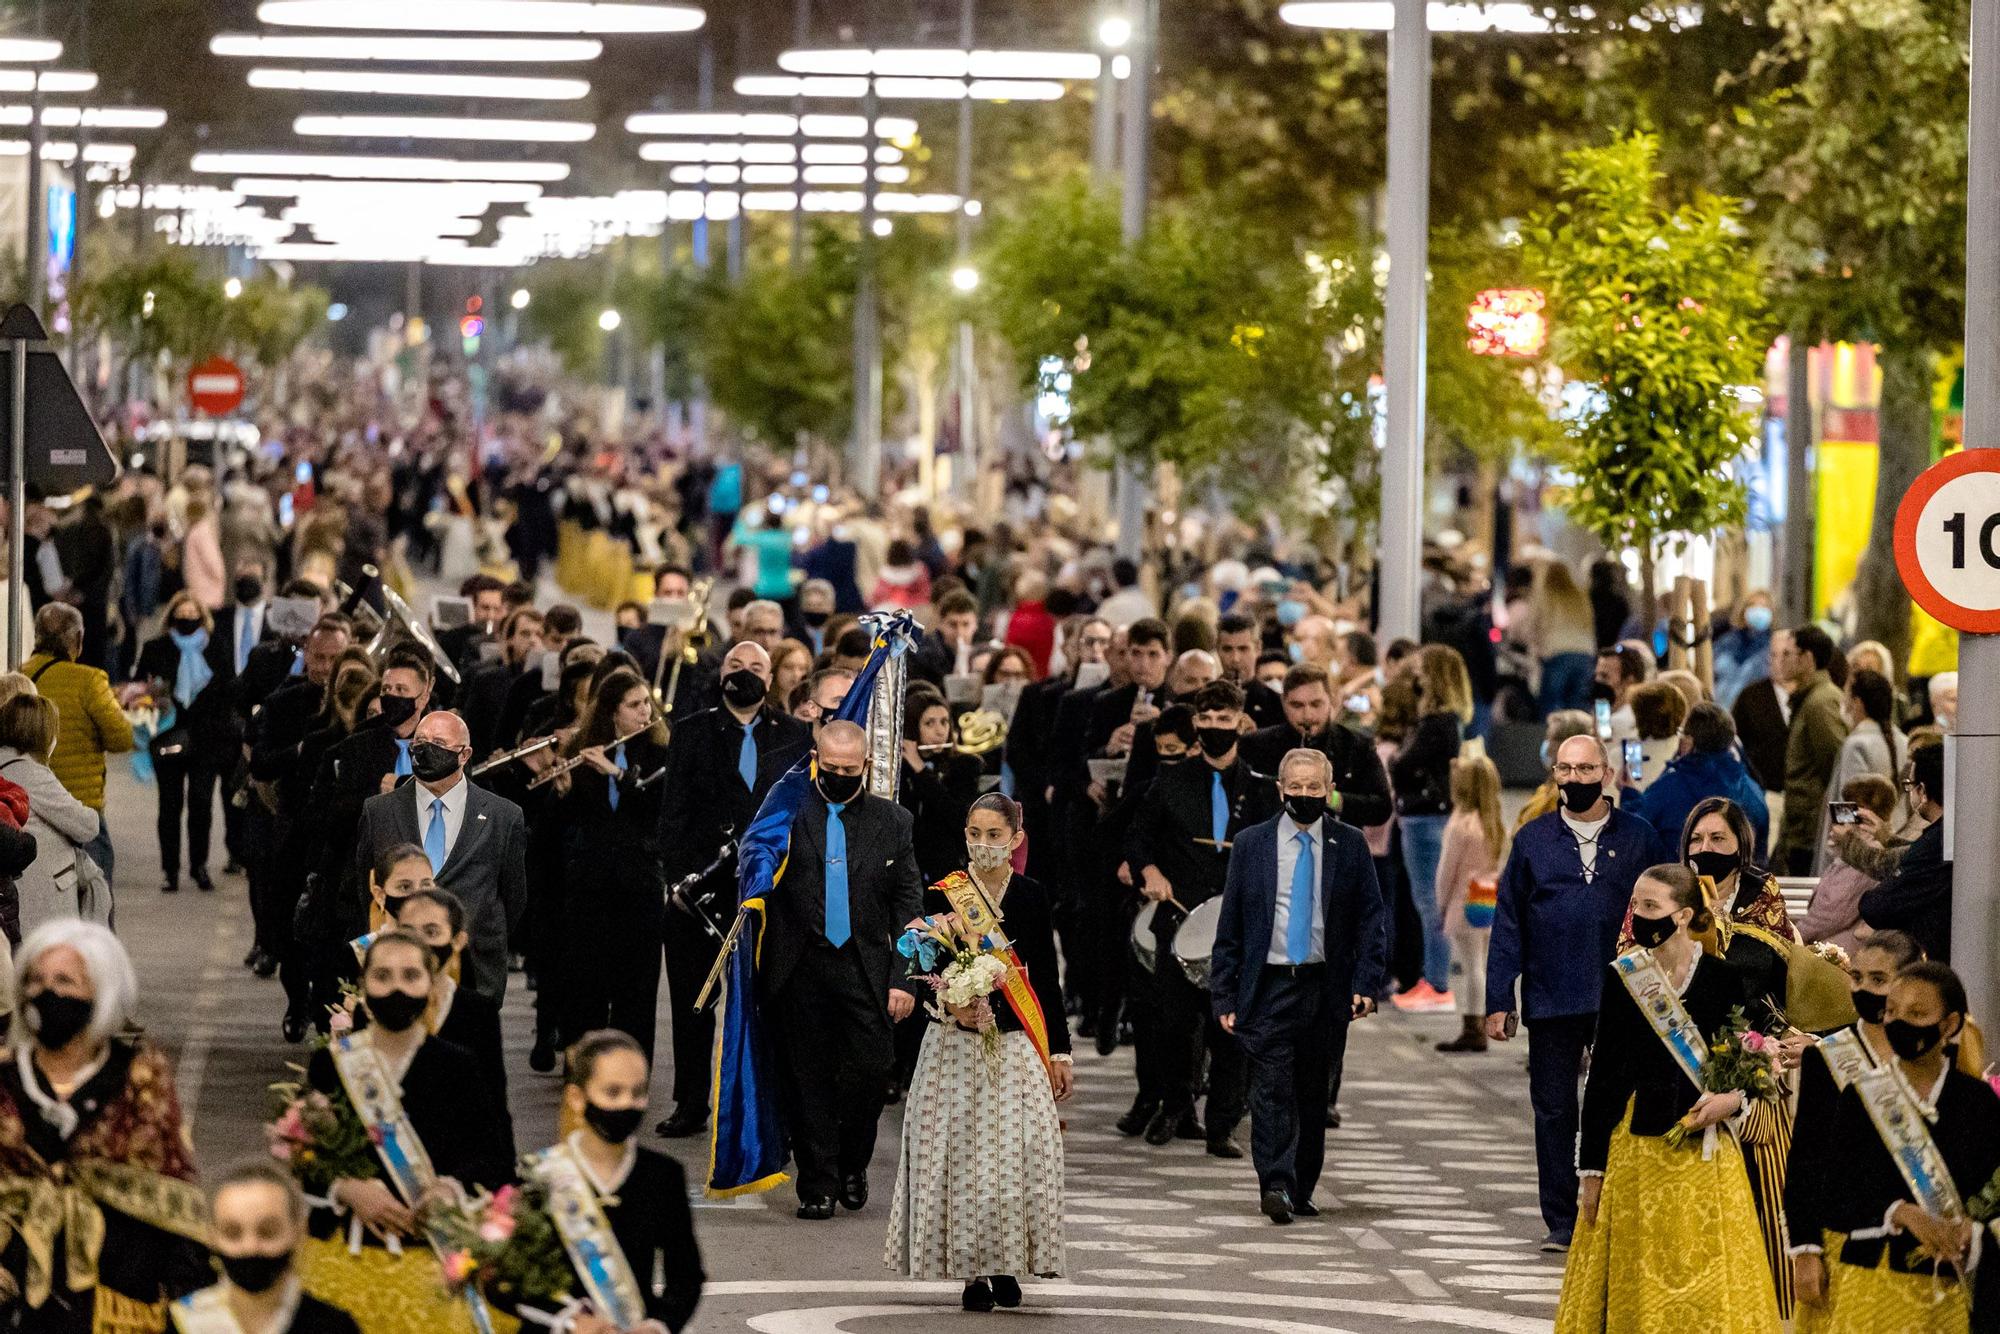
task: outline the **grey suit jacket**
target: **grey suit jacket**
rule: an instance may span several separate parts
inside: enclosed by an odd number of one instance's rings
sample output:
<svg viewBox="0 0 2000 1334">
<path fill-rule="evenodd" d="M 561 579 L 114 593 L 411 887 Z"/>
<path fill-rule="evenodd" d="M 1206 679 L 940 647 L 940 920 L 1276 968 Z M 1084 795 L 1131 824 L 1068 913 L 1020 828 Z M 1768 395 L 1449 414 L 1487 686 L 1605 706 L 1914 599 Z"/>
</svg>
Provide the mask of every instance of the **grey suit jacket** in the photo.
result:
<svg viewBox="0 0 2000 1334">
<path fill-rule="evenodd" d="M 458 896 L 466 905 L 469 938 L 464 981 L 476 991 L 499 1003 L 505 998 L 510 934 L 524 912 L 527 893 L 525 877 L 526 832 L 522 813 L 516 804 L 466 781 L 469 786 L 464 822 L 436 883 Z M 363 806 L 354 849 L 355 884 L 365 887 L 375 858 L 398 843 L 422 844 L 415 803 L 405 784 L 367 800 Z"/>
</svg>

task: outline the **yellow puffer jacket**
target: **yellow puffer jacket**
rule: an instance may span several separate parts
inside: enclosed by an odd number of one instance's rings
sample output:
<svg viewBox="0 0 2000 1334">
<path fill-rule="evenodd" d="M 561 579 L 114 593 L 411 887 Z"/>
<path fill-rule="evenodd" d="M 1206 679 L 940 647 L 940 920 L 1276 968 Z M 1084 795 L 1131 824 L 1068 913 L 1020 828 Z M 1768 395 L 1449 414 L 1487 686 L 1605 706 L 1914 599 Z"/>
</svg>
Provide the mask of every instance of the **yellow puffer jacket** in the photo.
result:
<svg viewBox="0 0 2000 1334">
<path fill-rule="evenodd" d="M 23 664 L 20 671 L 34 679 L 38 692 L 56 705 L 60 715 L 58 738 L 48 765 L 65 787 L 81 803 L 101 812 L 105 802 L 105 754 L 129 752 L 136 746 L 132 726 L 114 696 L 105 671 L 37 652 Z"/>
</svg>

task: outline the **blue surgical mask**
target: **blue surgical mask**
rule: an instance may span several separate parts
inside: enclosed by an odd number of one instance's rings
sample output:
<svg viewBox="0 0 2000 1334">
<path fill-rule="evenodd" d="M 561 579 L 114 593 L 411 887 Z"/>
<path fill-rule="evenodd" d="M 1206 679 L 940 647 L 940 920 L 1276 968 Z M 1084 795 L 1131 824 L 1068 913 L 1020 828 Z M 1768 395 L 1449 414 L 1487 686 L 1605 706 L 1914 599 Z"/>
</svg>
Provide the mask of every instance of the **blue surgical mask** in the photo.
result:
<svg viewBox="0 0 2000 1334">
<path fill-rule="evenodd" d="M 1544 738 L 1540 744 L 1539 753 L 1541 764 L 1546 768 L 1551 766 L 1553 758 L 1551 746 L 1548 739 Z"/>
<path fill-rule="evenodd" d="M 1307 609 L 1304 603 L 1295 599 L 1286 598 L 1277 603 L 1276 613 L 1279 623 L 1285 627 L 1295 626 L 1306 615 Z"/>
<path fill-rule="evenodd" d="M 1769 630 L 1773 623 L 1773 609 L 1767 606 L 1759 605 L 1747 608 L 1744 613 L 1744 620 L 1746 627 L 1753 631 L 1761 633 Z"/>
<path fill-rule="evenodd" d="M 1288 644 L 1287 648 L 1290 658 L 1295 664 L 1304 662 L 1305 650 L 1302 643 L 1295 641 Z"/>
</svg>

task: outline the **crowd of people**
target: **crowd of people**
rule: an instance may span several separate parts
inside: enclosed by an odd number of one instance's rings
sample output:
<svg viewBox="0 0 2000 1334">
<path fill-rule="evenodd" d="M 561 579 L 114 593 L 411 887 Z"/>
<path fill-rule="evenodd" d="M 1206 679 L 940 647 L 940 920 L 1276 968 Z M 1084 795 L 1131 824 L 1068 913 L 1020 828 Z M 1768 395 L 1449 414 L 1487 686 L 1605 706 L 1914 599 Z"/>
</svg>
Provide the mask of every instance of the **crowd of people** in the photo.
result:
<svg viewBox="0 0 2000 1334">
<path fill-rule="evenodd" d="M 680 1166 L 636 1140 L 711 1131 L 714 1011 L 695 1007 L 738 909 L 738 847 L 779 781 L 807 766 L 781 887 L 762 906 L 756 1001 L 771 1032 L 800 1220 L 864 1212 L 883 1107 L 904 1104 L 884 1260 L 902 1275 L 960 1280 L 968 1311 L 1019 1305 L 1022 1279 L 1064 1273 L 1062 1123 L 1078 1044 L 1134 1050 L 1135 1088 L 1115 1130 L 1154 1147 L 1182 1139 L 1255 1169 L 1257 1207 L 1275 1225 L 1315 1216 L 1350 1028 L 1384 1007 L 1458 1017 L 1443 1054 L 1485 1051 L 1525 1030 L 1544 1250 L 1568 1253 L 1559 1330 L 1659 1329 L 1694 1312 L 1716 1329 L 1953 1330 L 1999 1322 L 1969 1209 L 2000 1165 L 2000 1114 L 1951 958 L 1944 749 L 1956 680 L 1913 681 L 1878 643 L 1840 648 L 1822 625 L 1777 629 L 1761 592 L 1718 616 L 1712 674 L 1687 669 L 1606 562 L 1582 576 L 1546 552 L 1490 588 L 1460 571 L 1430 585 L 1423 642 L 1377 643 L 1362 590 L 1310 552 L 1243 532 L 1142 566 L 1039 514 L 939 530 L 925 511 L 838 495 L 785 470 L 712 462 L 638 485 L 643 459 L 605 469 L 588 448 L 497 459 L 487 475 L 358 440 L 330 453 L 283 451 L 223 478 L 128 476 L 111 496 L 28 513 L 34 653 L 0 681 L 0 931 L 12 951 L 13 1061 L 0 1067 L 0 1189 L 50 1207 L 0 1233 L 0 1305 L 22 1329 L 484 1330 L 510 1318 L 583 1333 L 683 1327 L 704 1283 Z M 265 1161 L 197 1178 L 166 1063 L 142 1035 L 106 809 L 108 758 L 129 751 L 153 785 L 163 892 L 208 891 L 217 805 L 227 874 L 242 872 L 255 939 L 243 966 L 280 984 L 282 1037 L 311 1047 L 297 1107 L 345 1109 L 384 1150 L 329 1178 Z M 495 1303 L 451 1282 L 432 1210 L 526 1185 L 594 1226 L 568 1294 Z M 1001 920 L 1022 987 L 971 1002 L 936 991 L 906 945 L 911 924 L 973 911 Z M 534 577 L 560 554 L 559 522 L 621 542 L 645 585 L 599 637 Z M 509 988 L 533 991 L 530 1069 L 563 1078 L 561 1142 L 519 1157 L 502 1025 Z M 877 648 L 871 609 L 917 616 L 892 749 L 840 708 Z M 1716 1047 L 1772 1052 L 1765 1084 L 1720 1087 Z M 1543 741 L 1516 819 L 1505 795 L 1523 727 Z M 409 612 L 410 566 L 457 577 L 425 614 Z M 649 1106 L 653 1061 L 670 1062 L 672 1107 Z"/>
</svg>

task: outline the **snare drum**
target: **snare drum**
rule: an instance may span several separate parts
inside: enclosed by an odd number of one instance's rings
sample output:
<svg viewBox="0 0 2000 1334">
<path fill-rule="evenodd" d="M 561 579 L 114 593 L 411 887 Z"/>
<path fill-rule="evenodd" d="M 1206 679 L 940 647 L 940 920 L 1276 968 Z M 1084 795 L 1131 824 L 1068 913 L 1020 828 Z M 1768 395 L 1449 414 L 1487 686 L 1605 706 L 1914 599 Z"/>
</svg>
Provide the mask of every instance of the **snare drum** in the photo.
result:
<svg viewBox="0 0 2000 1334">
<path fill-rule="evenodd" d="M 1134 919 L 1131 932 L 1131 949 L 1140 966 L 1150 974 L 1156 970 L 1157 944 L 1153 928 L 1154 919 L 1159 903 L 1149 900 L 1142 904 Z"/>
<path fill-rule="evenodd" d="M 1221 913 L 1221 897 L 1217 896 L 1195 906 L 1182 923 L 1172 945 L 1172 950 L 1178 963 L 1193 985 L 1205 990 L 1208 984 L 1211 961 Z"/>
</svg>

